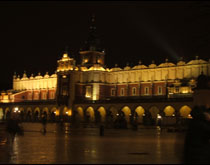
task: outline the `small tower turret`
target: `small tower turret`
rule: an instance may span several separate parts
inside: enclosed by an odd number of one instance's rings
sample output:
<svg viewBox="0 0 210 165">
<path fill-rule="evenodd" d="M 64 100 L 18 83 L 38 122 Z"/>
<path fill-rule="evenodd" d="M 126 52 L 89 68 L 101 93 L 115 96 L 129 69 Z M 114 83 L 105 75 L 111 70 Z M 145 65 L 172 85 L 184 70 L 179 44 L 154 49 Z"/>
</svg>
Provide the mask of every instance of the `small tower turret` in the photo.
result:
<svg viewBox="0 0 210 165">
<path fill-rule="evenodd" d="M 64 51 L 64 53 L 62 59 L 61 59 L 57 61 L 58 63 L 57 72 L 63 72 L 71 70 L 73 70 L 75 66 L 75 61 L 74 59 L 69 57 L 67 49 Z"/>
</svg>

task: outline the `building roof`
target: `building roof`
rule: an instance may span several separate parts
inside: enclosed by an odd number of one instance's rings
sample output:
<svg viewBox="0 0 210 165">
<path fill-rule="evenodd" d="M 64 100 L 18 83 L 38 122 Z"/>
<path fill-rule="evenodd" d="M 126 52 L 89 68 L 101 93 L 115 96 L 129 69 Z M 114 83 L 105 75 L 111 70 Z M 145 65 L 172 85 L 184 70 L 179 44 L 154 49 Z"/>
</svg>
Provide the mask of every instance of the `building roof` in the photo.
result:
<svg viewBox="0 0 210 165">
<path fill-rule="evenodd" d="M 88 71 L 93 71 L 91 70 L 97 71 L 95 70 L 100 71 L 105 71 L 105 70 L 102 66 L 98 64 L 94 64 L 93 66 L 88 69 Z"/>
</svg>

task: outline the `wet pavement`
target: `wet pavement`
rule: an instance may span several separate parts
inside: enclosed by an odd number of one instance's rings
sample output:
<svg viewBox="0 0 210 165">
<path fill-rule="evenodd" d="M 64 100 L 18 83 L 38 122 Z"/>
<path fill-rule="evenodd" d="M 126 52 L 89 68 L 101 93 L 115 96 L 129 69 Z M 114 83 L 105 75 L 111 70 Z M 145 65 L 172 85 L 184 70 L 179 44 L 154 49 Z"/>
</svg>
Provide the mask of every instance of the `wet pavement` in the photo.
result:
<svg viewBox="0 0 210 165">
<path fill-rule="evenodd" d="M 24 130 L 24 135 L 16 135 L 13 142 L 11 140 L 9 136 L 1 129 L 0 140 L 1 140 L 0 147 L 0 163 L 29 164 L 77 164 L 81 163 L 102 164 L 106 163 L 109 164 L 136 164 L 176 164 L 181 163 L 179 155 L 181 154 L 183 143 L 183 133 L 179 133 L 162 131 L 155 127 L 148 127 L 148 130 L 144 127 L 140 128 L 136 131 L 129 129 L 104 129 L 104 136 L 100 136 L 98 127 L 89 127 L 71 128 L 69 124 L 65 124 L 61 127 L 59 124 L 53 123 L 47 123 L 47 131 L 45 135 L 42 131 L 42 123 L 22 123 Z"/>
</svg>

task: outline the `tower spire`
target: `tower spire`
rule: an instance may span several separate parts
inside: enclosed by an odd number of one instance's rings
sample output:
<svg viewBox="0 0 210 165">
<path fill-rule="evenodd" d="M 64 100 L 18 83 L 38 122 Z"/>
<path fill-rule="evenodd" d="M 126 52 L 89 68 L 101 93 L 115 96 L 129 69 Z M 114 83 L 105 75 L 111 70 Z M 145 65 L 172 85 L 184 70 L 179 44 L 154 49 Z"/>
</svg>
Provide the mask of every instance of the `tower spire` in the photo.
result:
<svg viewBox="0 0 210 165">
<path fill-rule="evenodd" d="M 68 54 L 69 46 L 65 46 L 65 53 Z"/>
<path fill-rule="evenodd" d="M 95 16 L 96 15 L 92 14 L 91 19 L 90 28 L 91 32 L 94 32 L 96 30 L 95 21 Z"/>
<path fill-rule="evenodd" d="M 101 47 L 101 43 L 99 38 L 97 34 L 96 33 L 95 19 L 95 15 L 93 14 L 92 14 L 89 22 L 90 26 L 89 27 L 89 32 L 87 40 L 85 42 L 84 46 L 80 49 L 81 61 L 81 65 L 83 65 L 87 67 L 94 66 L 92 65 L 98 64 L 102 66 L 104 66 L 104 57 L 105 53 L 103 49 Z"/>
</svg>

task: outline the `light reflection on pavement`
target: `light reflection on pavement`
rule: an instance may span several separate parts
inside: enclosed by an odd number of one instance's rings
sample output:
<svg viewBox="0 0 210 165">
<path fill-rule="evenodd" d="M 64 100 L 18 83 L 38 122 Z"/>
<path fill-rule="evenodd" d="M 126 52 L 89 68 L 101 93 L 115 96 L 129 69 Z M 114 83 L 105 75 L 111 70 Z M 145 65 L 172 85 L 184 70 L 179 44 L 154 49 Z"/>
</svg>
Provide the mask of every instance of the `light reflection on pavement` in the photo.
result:
<svg viewBox="0 0 210 165">
<path fill-rule="evenodd" d="M 104 136 L 99 136 L 99 128 L 69 128 L 69 125 L 62 129 L 60 128 L 59 124 L 53 123 L 47 125 L 47 133 L 43 134 L 41 131 L 42 125 L 39 123 L 22 123 L 25 131 L 23 136 L 17 135 L 15 138 L 13 143 L 8 141 L 8 143 L 0 146 L 0 163 L 30 164 L 62 164 L 95 163 L 99 164 L 106 163 L 110 164 L 114 163 L 127 164 L 133 163 L 140 164 L 161 164 L 180 163 L 179 158 L 177 158 L 175 152 L 180 151 L 174 148 L 177 144 L 182 145 L 183 139 L 176 140 L 176 133 L 169 133 L 165 131 L 160 132 L 158 129 L 139 129 L 136 131 L 129 129 L 105 129 Z"/>
</svg>

